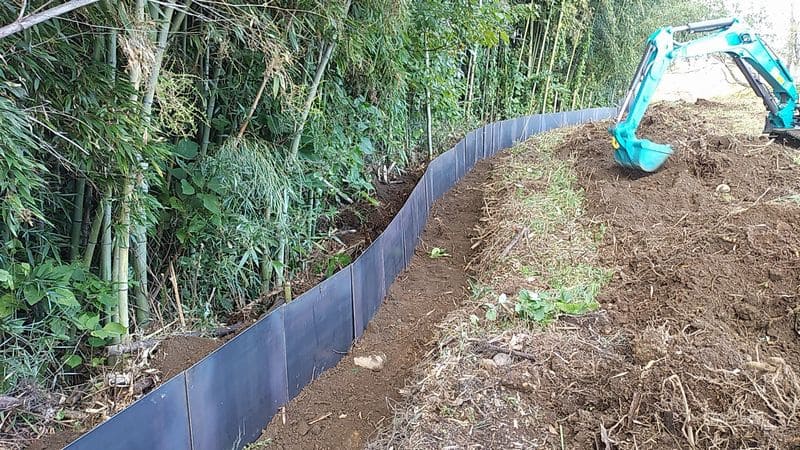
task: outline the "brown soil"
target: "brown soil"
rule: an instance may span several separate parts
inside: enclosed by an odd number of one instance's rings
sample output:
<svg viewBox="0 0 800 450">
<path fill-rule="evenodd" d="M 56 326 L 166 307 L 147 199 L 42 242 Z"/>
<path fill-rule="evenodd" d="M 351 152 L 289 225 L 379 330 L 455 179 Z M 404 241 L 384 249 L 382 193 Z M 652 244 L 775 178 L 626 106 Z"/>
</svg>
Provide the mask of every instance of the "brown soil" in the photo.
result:
<svg viewBox="0 0 800 450">
<path fill-rule="evenodd" d="M 790 158 L 795 150 L 748 136 L 714 135 L 703 122 L 724 104 L 706 102 L 697 106 L 665 105 L 650 112 L 643 134 L 659 142 L 675 143 L 676 153 L 661 171 L 645 177 L 622 170 L 610 160 L 605 143 L 607 124 L 589 125 L 573 135 L 561 150 L 573 158 L 586 196 L 587 217 L 607 227 L 600 256 L 616 269 L 616 276 L 599 299 L 609 313 L 605 331 L 622 330 L 625 345 L 615 350 L 621 361 L 596 371 L 591 384 L 599 389 L 564 397 L 562 412 L 579 413 L 567 421 L 579 444 L 587 445 L 597 440 L 600 422 L 611 428 L 638 396 L 637 424 L 630 421 L 614 432 L 619 445 L 627 447 L 651 438 L 651 447 L 694 444 L 700 447 L 733 447 L 786 448 L 800 440 L 800 417 L 796 416 L 800 389 L 795 371 L 800 370 L 800 345 L 797 322 L 800 275 L 800 203 L 780 200 L 799 191 L 800 171 Z M 626 370 L 635 375 L 609 379 Z"/>
<path fill-rule="evenodd" d="M 667 104 L 652 108 L 641 128 L 645 136 L 674 145 L 675 153 L 660 171 L 650 176 L 622 169 L 612 159 L 606 122 L 576 128 L 558 150 L 563 158 L 572 160 L 585 196 L 583 226 L 596 231 L 600 266 L 614 269 L 614 276 L 600 293 L 601 310 L 581 317 L 565 317 L 545 329 L 512 319 L 500 328 L 470 326 L 467 318 L 476 308 L 460 310 L 441 325 L 440 352 L 418 369 L 407 401 L 396 411 L 394 422 L 370 448 L 551 448 L 610 449 L 717 448 L 800 449 L 800 235 L 800 173 L 794 149 L 720 128 L 718 122 L 731 106 L 716 102 L 701 102 L 697 105 Z M 552 238 L 569 240 L 570 230 L 558 230 Z M 499 352 L 513 355 L 509 363 L 497 364 Z M 515 291 L 531 281 L 517 275 Z M 496 161 L 499 173 L 506 169 L 502 159 Z M 534 148 L 521 154 L 537 159 Z M 515 195 L 513 189 L 497 195 Z"/>
<path fill-rule="evenodd" d="M 281 449 L 360 449 L 381 424 L 389 418 L 391 404 L 400 398 L 399 392 L 414 365 L 431 348 L 433 332 L 437 323 L 448 313 L 460 305 L 467 296 L 468 281 L 464 268 L 471 252 L 471 236 L 480 216 L 482 201 L 482 185 L 487 177 L 488 163 L 479 163 L 466 178 L 433 206 L 427 227 L 409 268 L 401 274 L 391 288 L 381 308 L 353 349 L 341 362 L 303 390 L 285 409 L 285 414 L 277 414 L 263 434 L 262 439 Z M 355 367 L 352 357 L 379 354 L 386 354 L 387 360 L 385 368 L 377 372 Z M 428 254 L 432 247 L 442 248 L 452 256 L 433 259 Z"/>
<path fill-rule="evenodd" d="M 153 355 L 151 362 L 150 367 L 159 370 L 161 381 L 166 381 L 194 364 L 219 347 L 223 343 L 217 340 L 207 338 L 188 336 L 172 336 L 160 342 Z"/>
</svg>

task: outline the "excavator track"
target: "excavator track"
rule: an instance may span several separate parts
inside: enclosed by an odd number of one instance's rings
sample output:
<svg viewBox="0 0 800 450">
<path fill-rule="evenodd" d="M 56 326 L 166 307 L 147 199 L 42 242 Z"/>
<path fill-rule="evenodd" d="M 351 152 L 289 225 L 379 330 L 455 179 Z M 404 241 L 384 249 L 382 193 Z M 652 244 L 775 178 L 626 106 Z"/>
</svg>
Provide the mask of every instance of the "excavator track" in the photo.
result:
<svg viewBox="0 0 800 450">
<path fill-rule="evenodd" d="M 772 136 L 776 137 L 783 138 L 791 142 L 792 146 L 800 147 L 800 129 L 774 129 L 771 134 Z"/>
</svg>

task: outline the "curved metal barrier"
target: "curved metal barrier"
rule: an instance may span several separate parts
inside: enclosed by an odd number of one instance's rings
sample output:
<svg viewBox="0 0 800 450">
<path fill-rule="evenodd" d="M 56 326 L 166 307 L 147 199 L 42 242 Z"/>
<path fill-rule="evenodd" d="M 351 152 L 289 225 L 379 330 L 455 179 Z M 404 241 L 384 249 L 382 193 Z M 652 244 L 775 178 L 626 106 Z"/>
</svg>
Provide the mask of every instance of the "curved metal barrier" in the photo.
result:
<svg viewBox="0 0 800 450">
<path fill-rule="evenodd" d="M 258 438 L 275 413 L 325 370 L 335 365 L 348 351 L 353 341 L 361 336 L 397 275 L 409 264 L 419 238 L 425 226 L 431 205 L 472 169 L 475 163 L 542 131 L 614 117 L 614 108 L 596 108 L 569 112 L 528 116 L 489 124 L 471 132 L 454 147 L 433 160 L 397 215 L 384 231 L 353 263 L 289 303 L 280 307 L 191 367 L 166 382 L 69 445 L 67 450 L 90 449 L 185 449 L 202 450 L 239 449 Z"/>
</svg>

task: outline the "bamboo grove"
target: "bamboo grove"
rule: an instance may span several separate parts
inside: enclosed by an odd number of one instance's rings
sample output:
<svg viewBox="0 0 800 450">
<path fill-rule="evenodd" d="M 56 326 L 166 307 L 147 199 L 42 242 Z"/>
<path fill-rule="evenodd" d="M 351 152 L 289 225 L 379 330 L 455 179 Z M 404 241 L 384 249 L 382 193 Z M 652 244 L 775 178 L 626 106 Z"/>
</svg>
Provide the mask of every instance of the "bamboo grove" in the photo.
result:
<svg viewBox="0 0 800 450">
<path fill-rule="evenodd" d="M 107 363 L 99 349 L 114 342 L 127 341 L 169 325 L 199 330 L 225 321 L 242 308 L 260 302 L 265 310 L 278 298 L 292 296 L 292 279 L 309 270 L 308 255 L 326 248 L 336 231 L 331 224 L 342 204 L 371 202 L 376 173 L 400 170 L 427 160 L 447 137 L 477 124 L 517 115 L 611 104 L 619 98 L 638 59 L 642 41 L 654 26 L 699 14 L 687 3 L 664 0 L 336 0 L 276 0 L 253 4 L 243 0 L 105 0 L 0 39 L 0 197 L 0 340 L 0 394 L 12 392 L 26 379 L 47 387 L 80 382 Z M 0 3 L 0 22 L 9 23 L 50 3 L 38 0 Z"/>
</svg>

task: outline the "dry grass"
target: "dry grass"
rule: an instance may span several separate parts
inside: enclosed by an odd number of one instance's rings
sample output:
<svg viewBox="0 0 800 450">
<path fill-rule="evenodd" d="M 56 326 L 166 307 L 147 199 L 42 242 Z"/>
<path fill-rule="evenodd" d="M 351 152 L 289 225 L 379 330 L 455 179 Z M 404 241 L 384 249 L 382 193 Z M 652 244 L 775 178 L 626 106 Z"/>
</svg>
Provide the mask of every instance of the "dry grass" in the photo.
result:
<svg viewBox="0 0 800 450">
<path fill-rule="evenodd" d="M 596 242 L 602 235 L 602 228 L 582 225 L 582 194 L 575 187 L 575 177 L 570 164 L 557 158 L 553 152 L 569 131 L 559 130 L 538 136 L 501 157 L 494 171 L 495 179 L 486 186 L 485 215 L 475 245 L 480 247 L 479 255 L 468 264 L 476 273 L 472 304 L 450 315 L 440 326 L 439 345 L 418 368 L 417 377 L 405 390 L 406 402 L 396 406 L 396 415 L 392 425 L 370 448 L 526 448 L 559 446 L 564 432 L 560 419 L 547 406 L 548 402 L 559 401 L 563 373 L 571 373 L 577 378 L 595 373 L 597 362 L 609 358 L 621 363 L 616 347 L 625 343 L 621 336 L 600 336 L 595 329 L 607 321 L 603 313 L 593 313 L 547 326 L 523 319 L 518 295 L 521 291 L 534 293 L 544 301 L 557 298 L 588 311 L 597 307 L 595 296 L 611 273 L 597 264 Z M 571 395 L 580 395 L 582 386 L 566 386 Z M 540 323 L 546 324 L 560 312 L 556 309 Z"/>
</svg>

